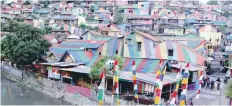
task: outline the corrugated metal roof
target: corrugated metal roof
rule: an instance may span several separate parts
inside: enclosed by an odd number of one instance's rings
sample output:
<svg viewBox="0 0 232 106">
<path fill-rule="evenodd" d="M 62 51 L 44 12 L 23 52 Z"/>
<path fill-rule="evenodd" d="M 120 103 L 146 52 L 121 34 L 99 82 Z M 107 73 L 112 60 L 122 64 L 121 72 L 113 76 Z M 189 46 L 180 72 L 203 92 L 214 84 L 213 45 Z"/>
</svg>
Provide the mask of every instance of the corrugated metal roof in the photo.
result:
<svg viewBox="0 0 232 106">
<path fill-rule="evenodd" d="M 60 45 L 60 46 L 69 47 L 75 47 L 79 48 L 77 47 L 82 48 L 80 47 L 87 48 L 98 48 L 104 44 L 105 42 L 106 44 L 106 41 L 102 41 L 96 40 L 97 41 L 93 40 L 66 40 L 68 41 L 63 41 Z"/>
</svg>

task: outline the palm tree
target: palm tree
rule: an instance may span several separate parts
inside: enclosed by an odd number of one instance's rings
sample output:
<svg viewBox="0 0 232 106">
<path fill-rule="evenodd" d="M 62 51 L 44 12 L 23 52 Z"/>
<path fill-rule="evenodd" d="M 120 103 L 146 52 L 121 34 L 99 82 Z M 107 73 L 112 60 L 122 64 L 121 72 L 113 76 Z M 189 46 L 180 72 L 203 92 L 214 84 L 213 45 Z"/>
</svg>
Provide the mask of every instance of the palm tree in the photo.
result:
<svg viewBox="0 0 232 106">
<path fill-rule="evenodd" d="M 230 80 L 227 86 L 226 90 L 226 94 L 225 94 L 230 100 L 229 101 L 229 105 L 232 105 L 232 81 Z"/>
</svg>

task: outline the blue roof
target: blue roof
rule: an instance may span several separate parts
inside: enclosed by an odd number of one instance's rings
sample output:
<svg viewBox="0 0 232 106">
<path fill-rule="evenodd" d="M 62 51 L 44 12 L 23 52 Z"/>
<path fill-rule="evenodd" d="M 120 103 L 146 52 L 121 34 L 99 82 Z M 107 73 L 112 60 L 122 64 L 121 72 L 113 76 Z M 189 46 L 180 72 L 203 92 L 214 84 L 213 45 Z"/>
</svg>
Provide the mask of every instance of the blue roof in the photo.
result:
<svg viewBox="0 0 232 106">
<path fill-rule="evenodd" d="M 80 47 L 87 48 L 99 48 L 102 44 L 103 46 L 104 41 L 94 41 L 96 42 L 92 41 L 63 41 L 60 45 L 60 46 L 67 47 L 82 48 Z M 92 42 L 94 43 L 91 43 Z"/>
<path fill-rule="evenodd" d="M 226 25 L 226 22 L 220 21 L 213 21 L 212 24 L 215 25 Z"/>
<path fill-rule="evenodd" d="M 228 35 L 226 39 L 228 40 L 232 40 L 232 34 L 229 35 L 229 37 Z"/>
<path fill-rule="evenodd" d="M 75 20 L 78 19 L 74 16 L 54 16 L 53 19 L 68 20 Z"/>
<path fill-rule="evenodd" d="M 42 8 L 40 9 L 36 10 L 38 9 L 34 10 L 36 13 L 49 13 L 49 9 L 47 8 Z"/>
<path fill-rule="evenodd" d="M 190 18 L 192 19 L 185 19 L 185 22 L 188 23 L 196 23 L 197 22 L 196 19 Z"/>
</svg>

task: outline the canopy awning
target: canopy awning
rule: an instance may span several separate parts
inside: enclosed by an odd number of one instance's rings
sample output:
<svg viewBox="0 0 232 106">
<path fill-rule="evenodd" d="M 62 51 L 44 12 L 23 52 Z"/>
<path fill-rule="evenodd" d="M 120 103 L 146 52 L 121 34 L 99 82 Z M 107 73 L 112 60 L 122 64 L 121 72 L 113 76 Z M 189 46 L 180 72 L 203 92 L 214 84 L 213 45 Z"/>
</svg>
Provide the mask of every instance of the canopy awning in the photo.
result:
<svg viewBox="0 0 232 106">
<path fill-rule="evenodd" d="M 81 65 L 82 66 L 78 66 L 73 68 L 60 68 L 60 70 L 73 72 L 82 73 L 89 74 L 91 70 L 91 68 L 90 67 L 86 67 Z"/>
<path fill-rule="evenodd" d="M 170 66 L 176 68 L 180 68 L 182 65 L 182 68 L 186 68 L 185 67 L 187 64 L 188 63 L 178 62 L 178 64 L 170 64 Z M 199 65 L 195 65 L 191 64 L 189 68 L 190 70 L 191 71 L 195 71 L 203 69 L 201 68 L 203 67 Z"/>
<path fill-rule="evenodd" d="M 140 81 L 154 85 L 156 85 L 155 78 L 156 80 L 156 76 L 155 74 L 141 73 L 136 73 L 136 77 L 138 81 Z M 172 84 L 176 82 L 178 80 L 174 77 L 176 77 L 177 73 L 169 73 L 171 74 L 167 73 L 169 74 L 165 74 L 163 84 L 166 85 Z M 123 80 L 132 81 L 132 72 L 124 71 L 120 71 L 119 74 L 119 79 Z"/>
<path fill-rule="evenodd" d="M 76 66 L 84 64 L 82 63 L 73 63 L 59 62 L 56 62 L 52 63 L 39 63 L 43 65 L 57 66 L 63 67 L 72 66 Z"/>
</svg>

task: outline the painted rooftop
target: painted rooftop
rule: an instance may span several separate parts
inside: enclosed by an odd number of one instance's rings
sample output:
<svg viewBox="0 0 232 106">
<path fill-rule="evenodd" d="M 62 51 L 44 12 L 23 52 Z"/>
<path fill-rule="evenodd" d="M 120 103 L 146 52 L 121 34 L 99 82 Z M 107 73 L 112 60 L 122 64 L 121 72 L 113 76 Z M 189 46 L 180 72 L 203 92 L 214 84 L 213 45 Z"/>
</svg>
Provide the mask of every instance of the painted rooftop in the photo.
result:
<svg viewBox="0 0 232 106">
<path fill-rule="evenodd" d="M 125 71 L 132 71 L 132 62 L 135 60 L 136 71 L 138 72 L 145 73 L 155 73 L 159 68 L 159 64 L 160 60 L 159 59 L 155 59 L 139 58 L 122 58 L 123 64 L 122 70 Z M 164 66 L 165 64 L 165 62 L 164 64 L 165 60 L 161 60 L 161 66 Z"/>
<path fill-rule="evenodd" d="M 161 43 L 154 48 L 154 52 L 151 54 L 153 55 L 155 59 L 163 59 L 174 60 L 182 62 L 189 62 L 194 64 L 203 65 L 204 63 L 205 57 L 204 57 L 201 55 L 197 53 L 192 49 L 182 45 L 174 42 L 172 41 L 166 41 L 162 43 Z M 173 50 L 173 56 L 168 56 L 168 51 L 169 49 Z"/>
<path fill-rule="evenodd" d="M 68 47 L 73 48 L 71 47 L 76 48 L 83 48 L 81 47 L 86 48 L 98 48 L 104 44 L 105 42 L 106 44 L 106 41 L 102 41 L 98 40 L 94 41 L 96 40 L 66 40 L 68 41 L 63 41 L 60 45 L 60 47 Z"/>
</svg>

